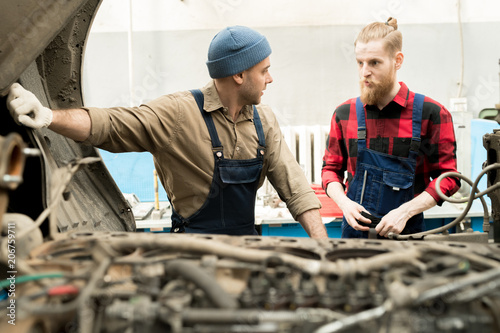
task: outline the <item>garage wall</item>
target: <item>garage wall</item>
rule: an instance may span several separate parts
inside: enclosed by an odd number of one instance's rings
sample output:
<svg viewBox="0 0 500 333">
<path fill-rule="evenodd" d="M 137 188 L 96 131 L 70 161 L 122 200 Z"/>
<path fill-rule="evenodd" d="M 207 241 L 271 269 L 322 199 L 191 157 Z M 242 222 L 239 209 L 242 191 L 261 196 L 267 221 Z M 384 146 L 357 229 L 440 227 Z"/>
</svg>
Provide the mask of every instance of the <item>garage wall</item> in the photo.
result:
<svg viewBox="0 0 500 333">
<path fill-rule="evenodd" d="M 466 97 L 467 110 L 476 116 L 481 109 L 491 107 L 500 102 L 499 81 L 500 37 L 500 2 L 492 0 L 445 0 L 437 2 L 430 0 L 409 1 L 397 0 L 320 1 L 258 0 L 251 1 L 233 0 L 210 1 L 206 0 L 104 0 L 96 18 L 86 49 L 84 69 L 84 98 L 86 105 L 99 106 L 132 105 L 147 101 L 166 93 L 204 86 L 209 80 L 205 63 L 208 46 L 213 36 L 223 27 L 238 24 L 251 26 L 267 36 L 273 49 L 271 73 L 274 81 L 265 92 L 262 102 L 272 106 L 282 125 L 327 125 L 336 105 L 358 94 L 357 75 L 352 43 L 360 29 L 369 22 L 385 20 L 389 16 L 397 17 L 404 39 L 405 62 L 398 75 L 413 90 L 429 95 L 452 109 L 451 98 Z M 458 94 L 462 65 L 461 40 L 464 46 L 462 90 Z M 461 37 L 458 20 L 459 6 L 462 31 Z"/>
</svg>

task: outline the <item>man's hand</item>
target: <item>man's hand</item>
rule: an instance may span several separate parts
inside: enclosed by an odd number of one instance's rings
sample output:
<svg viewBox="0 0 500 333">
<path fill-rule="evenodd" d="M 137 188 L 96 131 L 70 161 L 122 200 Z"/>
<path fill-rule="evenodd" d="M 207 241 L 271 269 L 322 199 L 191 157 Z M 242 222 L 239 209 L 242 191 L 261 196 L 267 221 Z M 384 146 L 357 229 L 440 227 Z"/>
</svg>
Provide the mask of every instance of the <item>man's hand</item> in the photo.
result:
<svg viewBox="0 0 500 333">
<path fill-rule="evenodd" d="M 53 116 L 52 110 L 43 106 L 33 93 L 25 89 L 19 83 L 15 83 L 10 87 L 7 102 L 7 106 L 11 114 L 15 121 L 29 127 L 36 129 L 47 127 L 51 124 Z"/>
<path fill-rule="evenodd" d="M 361 215 L 362 210 L 363 211 L 367 212 L 365 208 L 361 205 L 353 201 L 346 196 L 343 187 L 340 183 L 336 182 L 328 183 L 327 189 L 327 193 L 329 197 L 333 199 L 342 211 L 345 218 L 348 223 L 353 229 L 363 231 L 367 231 L 371 228 L 361 225 L 356 221 L 360 221 L 369 224 L 371 223 L 371 220 Z"/>
<path fill-rule="evenodd" d="M 380 236 L 387 237 L 390 232 L 397 234 L 401 234 L 407 223 L 410 218 L 435 206 L 436 202 L 432 196 L 428 192 L 424 191 L 410 201 L 391 211 L 383 217 L 375 229 Z"/>
<path fill-rule="evenodd" d="M 390 232 L 397 234 L 401 233 L 405 227 L 408 220 L 412 217 L 409 213 L 408 209 L 404 205 L 392 210 L 382 218 L 380 222 L 375 229 L 380 236 L 387 237 Z"/>
<path fill-rule="evenodd" d="M 369 224 L 371 223 L 371 220 L 361 215 L 361 212 L 367 212 L 367 210 L 361 205 L 351 200 L 346 196 L 340 200 L 338 200 L 337 204 L 342 211 L 344 216 L 346 220 L 353 229 L 363 231 L 369 231 L 370 227 L 360 225 L 358 222 L 359 221 Z"/>
</svg>

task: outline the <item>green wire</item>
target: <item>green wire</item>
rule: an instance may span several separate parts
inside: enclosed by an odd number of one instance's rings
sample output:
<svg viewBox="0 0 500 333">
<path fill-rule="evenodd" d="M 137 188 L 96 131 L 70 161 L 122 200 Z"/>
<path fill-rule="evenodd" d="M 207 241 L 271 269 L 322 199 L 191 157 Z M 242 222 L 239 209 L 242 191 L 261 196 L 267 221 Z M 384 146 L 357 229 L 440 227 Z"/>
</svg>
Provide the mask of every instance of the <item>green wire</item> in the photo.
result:
<svg viewBox="0 0 500 333">
<path fill-rule="evenodd" d="M 59 272 L 58 272 L 53 273 L 38 274 L 30 275 L 26 275 L 18 277 L 15 278 L 15 284 L 28 282 L 30 281 L 34 281 L 47 278 L 60 278 L 65 276 L 64 274 Z M 7 280 L 0 281 L 0 289 L 8 288 L 11 284 L 11 279 L 5 279 Z"/>
</svg>

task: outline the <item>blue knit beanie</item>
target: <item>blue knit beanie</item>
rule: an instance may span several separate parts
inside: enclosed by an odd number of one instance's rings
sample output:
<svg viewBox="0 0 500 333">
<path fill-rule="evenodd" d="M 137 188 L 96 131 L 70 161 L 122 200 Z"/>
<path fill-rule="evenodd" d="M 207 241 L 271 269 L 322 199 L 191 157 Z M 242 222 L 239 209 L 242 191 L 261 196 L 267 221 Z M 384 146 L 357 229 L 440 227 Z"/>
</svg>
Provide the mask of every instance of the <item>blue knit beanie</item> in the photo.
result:
<svg viewBox="0 0 500 333">
<path fill-rule="evenodd" d="M 221 30 L 213 39 L 209 47 L 208 54 L 208 61 L 206 62 L 211 78 L 221 78 L 230 76 L 241 72 L 252 67 L 268 57 L 271 53 L 271 48 L 265 36 L 250 28 L 242 26 L 232 26 Z"/>
</svg>

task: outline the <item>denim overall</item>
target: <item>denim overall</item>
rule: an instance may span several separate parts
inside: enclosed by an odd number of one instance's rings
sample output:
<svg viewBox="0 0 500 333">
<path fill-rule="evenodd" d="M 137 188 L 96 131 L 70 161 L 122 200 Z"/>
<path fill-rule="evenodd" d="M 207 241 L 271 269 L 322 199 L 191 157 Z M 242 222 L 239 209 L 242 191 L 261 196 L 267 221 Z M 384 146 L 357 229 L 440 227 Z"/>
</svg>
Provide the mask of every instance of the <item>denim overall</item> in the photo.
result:
<svg viewBox="0 0 500 333">
<path fill-rule="evenodd" d="M 214 157 L 214 174 L 208 197 L 200 209 L 188 218 L 184 218 L 172 209 L 172 225 L 171 232 L 201 233 L 239 235 L 258 235 L 254 224 L 255 218 L 255 200 L 265 152 L 265 139 L 260 117 L 254 105 L 253 110 L 253 120 L 259 140 L 259 146 L 256 152 L 256 158 L 243 160 L 225 159 L 222 145 L 220 141 L 211 114 L 203 110 L 204 96 L 200 90 L 191 90 L 209 131 L 212 143 L 212 149 Z"/>
<path fill-rule="evenodd" d="M 424 95 L 415 94 L 412 119 L 412 136 L 408 158 L 394 156 L 368 149 L 366 143 L 366 129 L 364 108 L 359 96 L 356 101 L 356 111 L 358 122 L 358 152 L 355 176 L 348 188 L 347 197 L 363 206 L 368 212 L 380 219 L 390 211 L 413 199 L 414 195 L 414 185 L 416 165 L 416 160 L 419 152 L 422 114 Z M 423 214 L 421 213 L 409 219 L 401 234 L 420 232 L 425 229 Z M 368 231 L 359 231 L 352 228 L 344 218 L 342 224 L 342 238 L 368 238 Z M 379 238 L 384 238 L 378 235 Z"/>
</svg>

